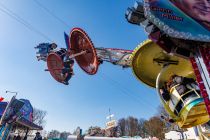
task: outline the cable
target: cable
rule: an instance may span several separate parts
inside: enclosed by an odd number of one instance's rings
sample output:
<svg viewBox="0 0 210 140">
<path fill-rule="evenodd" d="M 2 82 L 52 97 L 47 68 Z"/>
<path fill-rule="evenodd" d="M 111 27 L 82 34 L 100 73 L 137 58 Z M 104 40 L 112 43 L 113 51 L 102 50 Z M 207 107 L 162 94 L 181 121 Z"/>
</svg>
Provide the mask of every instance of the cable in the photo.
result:
<svg viewBox="0 0 210 140">
<path fill-rule="evenodd" d="M 29 23 L 22 18 L 18 15 L 16 14 L 4 5 L 1 3 L 0 2 L 1 8 L 0 6 L 0 11 L 1 11 L 9 16 L 15 20 L 23 25 L 30 30 L 38 34 L 43 37 L 49 41 L 51 41 L 51 39 L 50 39 L 44 34 L 35 28 Z M 41 5 L 38 1 L 34 0 L 38 5 L 42 7 L 48 12 L 55 18 L 61 22 L 66 25 L 65 23 L 60 20 L 61 19 L 51 13 L 50 11 Z M 125 93 L 126 95 L 130 95 L 128 94 L 126 94 L 128 93 L 122 90 L 124 94 Z M 137 99 L 138 103 L 139 103 L 139 102 Z M 133 99 L 135 99 L 134 97 Z"/>
<path fill-rule="evenodd" d="M 16 14 L 4 5 L 1 2 L 0 5 L 5 9 L 0 8 L 0 11 L 4 12 L 6 14 L 20 23 L 26 27 L 30 30 L 38 34 L 43 37 L 49 41 L 53 42 L 52 41 L 48 36 L 47 36 L 34 27 L 29 23 L 18 15 Z M 66 26 L 70 26 L 66 23 L 61 19 L 55 15 L 49 10 L 44 6 L 36 0 L 34 0 L 37 4 L 50 14 L 52 16 L 56 19 L 61 23 L 65 25 Z M 121 89 L 122 93 L 126 94 L 127 96 L 131 97 L 139 103 L 144 103 L 141 101 L 145 101 L 143 100 L 137 100 L 139 99 L 133 96 L 127 92 L 128 90 L 127 88 L 127 91 L 125 87 L 124 89 L 122 88 L 118 88 Z M 102 74 L 106 76 L 103 76 L 109 79 L 116 85 L 120 85 L 120 83 L 112 79 L 104 74 Z M 157 111 L 155 110 L 157 109 L 151 108 L 150 104 L 148 102 L 148 107 L 150 107 L 150 109 Z M 146 103 L 145 105 L 147 105 Z"/>
<path fill-rule="evenodd" d="M 34 27 L 29 23 L 18 15 L 16 14 L 11 10 L 4 5 L 0 2 L 0 4 L 2 8 L 0 8 L 0 12 L 1 11 L 9 16 L 15 20 L 23 25 L 30 30 L 46 39 L 49 41 L 53 42 L 49 37 Z"/>
<path fill-rule="evenodd" d="M 56 19 L 62 24 L 68 27 L 70 27 L 67 23 L 57 16 L 51 11 L 37 0 L 33 0 L 37 5 L 43 9 L 49 14 Z"/>
<path fill-rule="evenodd" d="M 135 101 L 140 105 L 142 106 L 143 104 L 148 107 L 154 112 L 156 112 L 156 109 L 151 107 L 151 105 L 147 102 L 145 101 L 147 100 L 144 100 L 137 98 L 134 96 L 132 96 L 134 95 L 130 93 L 132 92 L 128 92 L 125 88 L 120 88 L 123 86 L 119 86 L 116 82 L 111 80 L 112 83 L 116 86 L 118 86 L 118 89 L 123 93 Z M 109 80 L 110 82 L 110 79 Z"/>
<path fill-rule="evenodd" d="M 48 8 L 43 5 L 37 0 L 33 0 L 35 3 L 43 9 L 49 14 L 57 20 L 64 25 L 69 27 L 69 25 L 64 21 L 60 18 L 54 14 L 53 15 L 53 11 L 52 13 Z M 127 95 L 131 97 L 139 103 L 139 102 L 143 102 L 141 101 L 143 100 L 139 101 L 138 98 L 131 96 L 131 94 L 127 93 L 128 89 L 127 92 L 125 89 L 121 89 L 122 92 Z M 113 83 L 120 85 L 119 83 L 110 78 L 108 79 L 112 80 Z M 103 76 L 106 77 L 108 78 L 108 76 Z M 153 107 L 152 110 L 154 109 Z M 105 75 L 104 73 L 103 75 Z"/>
<path fill-rule="evenodd" d="M 135 98 L 137 97 L 133 96 L 134 95 L 129 93 L 133 93 L 128 90 L 128 89 L 123 86 L 118 82 L 110 77 L 104 73 L 101 73 L 103 78 L 105 79 L 109 79 L 109 82 L 110 80 L 113 84 L 112 85 L 111 83 L 112 87 L 114 83 L 118 88 L 118 89 L 122 91 L 122 93 L 123 93 L 128 96 L 132 98 L 132 99 L 136 101 L 142 106 L 142 104 L 140 103 L 142 103 L 147 106 L 152 110 L 155 112 L 156 112 L 156 109 L 151 107 L 150 103 L 149 103 L 145 100 L 139 99 L 141 98 Z M 122 88 L 123 87 L 125 88 Z"/>
<path fill-rule="evenodd" d="M 134 77 L 137 81 L 138 82 L 142 82 L 140 81 L 138 80 L 140 79 L 137 79 L 133 73 L 131 73 L 132 71 L 131 69 L 131 72 L 129 72 L 125 70 L 123 70 L 126 74 L 132 76 L 133 77 L 134 75 Z M 158 96 L 155 96 L 159 99 L 158 93 L 157 95 L 156 93 L 154 94 Z M 144 100 L 147 102 L 148 102 L 148 100 Z M 139 83 L 141 84 L 143 83 Z M 149 88 L 151 88 L 150 86 Z"/>
<path fill-rule="evenodd" d="M 34 27 L 28 22 L 22 18 L 17 14 L 16 14 L 11 10 L 4 5 L 4 4 L 0 2 L 0 6 L 3 8 L 0 8 L 0 12 L 1 11 L 9 16 L 15 20 L 20 23 L 33 32 L 41 36 L 50 42 L 55 42 L 51 39 L 46 35 L 36 28 Z M 60 46 L 61 48 L 61 45 L 57 43 L 56 42 L 57 46 Z"/>
</svg>

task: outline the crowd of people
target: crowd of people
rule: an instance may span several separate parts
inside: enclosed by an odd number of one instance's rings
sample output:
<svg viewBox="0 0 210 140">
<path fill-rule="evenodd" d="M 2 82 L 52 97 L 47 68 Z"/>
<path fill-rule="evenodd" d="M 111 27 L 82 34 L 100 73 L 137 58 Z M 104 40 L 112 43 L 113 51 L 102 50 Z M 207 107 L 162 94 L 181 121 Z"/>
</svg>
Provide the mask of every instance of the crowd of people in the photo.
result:
<svg viewBox="0 0 210 140">
<path fill-rule="evenodd" d="M 28 140 L 28 137 L 27 136 L 21 137 L 19 133 L 18 135 L 16 135 L 12 137 L 11 136 L 7 139 L 10 140 Z M 40 132 L 36 132 L 36 134 L 34 138 L 32 139 L 35 140 L 43 140 L 41 135 Z M 31 139 L 30 138 L 30 140 L 31 140 Z"/>
</svg>

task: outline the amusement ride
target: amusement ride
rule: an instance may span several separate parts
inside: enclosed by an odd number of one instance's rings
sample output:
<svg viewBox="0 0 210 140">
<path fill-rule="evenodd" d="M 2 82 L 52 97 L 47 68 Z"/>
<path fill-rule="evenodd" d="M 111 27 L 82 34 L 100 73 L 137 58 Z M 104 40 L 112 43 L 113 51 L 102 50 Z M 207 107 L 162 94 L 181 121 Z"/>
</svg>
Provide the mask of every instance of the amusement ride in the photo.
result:
<svg viewBox="0 0 210 140">
<path fill-rule="evenodd" d="M 187 128 L 194 127 L 197 132 L 200 139 L 208 139 L 210 136 L 210 127 L 206 124 L 209 120 L 210 110 L 210 102 L 209 98 L 210 92 L 210 2 L 205 0 L 201 1 L 194 10 L 189 10 L 195 2 L 187 0 L 180 1 L 170 0 L 145 0 L 140 2 L 136 2 L 134 6 L 127 9 L 125 16 L 129 23 L 143 27 L 148 35 L 148 40 L 146 40 L 133 50 L 127 50 L 116 48 L 96 48 L 87 33 L 80 28 L 73 28 L 69 35 L 64 34 L 67 48 L 57 48 L 56 43 L 42 43 L 37 46 L 37 59 L 42 60 L 47 63 L 47 70 L 57 82 L 68 85 L 71 78 L 74 74 L 74 62 L 75 60 L 83 71 L 90 75 L 96 74 L 99 67 L 104 62 L 108 62 L 126 68 L 131 68 L 135 76 L 138 80 L 151 87 L 156 89 L 162 103 L 169 116 L 168 120 L 172 123 L 176 123 L 180 128 Z"/>
</svg>

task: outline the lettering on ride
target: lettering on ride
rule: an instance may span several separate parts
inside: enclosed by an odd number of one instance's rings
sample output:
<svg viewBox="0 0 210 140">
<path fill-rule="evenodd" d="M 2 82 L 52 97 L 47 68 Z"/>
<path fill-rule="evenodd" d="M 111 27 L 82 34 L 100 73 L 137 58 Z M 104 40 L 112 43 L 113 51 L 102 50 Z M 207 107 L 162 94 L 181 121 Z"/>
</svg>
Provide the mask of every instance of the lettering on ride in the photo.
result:
<svg viewBox="0 0 210 140">
<path fill-rule="evenodd" d="M 183 19 L 184 18 L 180 17 L 170 14 L 161 14 L 162 17 L 165 18 L 178 21 L 183 21 Z"/>
<path fill-rule="evenodd" d="M 169 9 L 159 7 L 151 6 L 150 5 L 150 9 L 153 11 L 159 11 L 160 12 L 173 14 L 173 11 Z"/>
<path fill-rule="evenodd" d="M 162 12 L 161 17 L 173 20 L 179 21 L 183 21 L 183 17 L 181 17 L 174 15 L 173 11 L 169 9 L 158 7 L 154 6 L 150 6 L 150 8 L 152 11 L 161 12 Z"/>
</svg>

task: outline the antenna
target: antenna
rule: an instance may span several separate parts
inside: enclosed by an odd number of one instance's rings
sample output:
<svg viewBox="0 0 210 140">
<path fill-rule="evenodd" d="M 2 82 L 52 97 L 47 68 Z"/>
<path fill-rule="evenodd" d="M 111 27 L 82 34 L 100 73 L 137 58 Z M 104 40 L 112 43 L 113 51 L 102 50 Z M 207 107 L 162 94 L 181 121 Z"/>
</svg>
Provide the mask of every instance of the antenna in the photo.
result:
<svg viewBox="0 0 210 140">
<path fill-rule="evenodd" d="M 111 114 L 111 109 L 109 107 L 109 114 L 106 118 L 107 120 L 112 121 L 112 119 L 114 116 L 114 114 Z"/>
<path fill-rule="evenodd" d="M 111 111 L 109 107 L 109 112 L 110 122 L 111 120 Z"/>
</svg>

